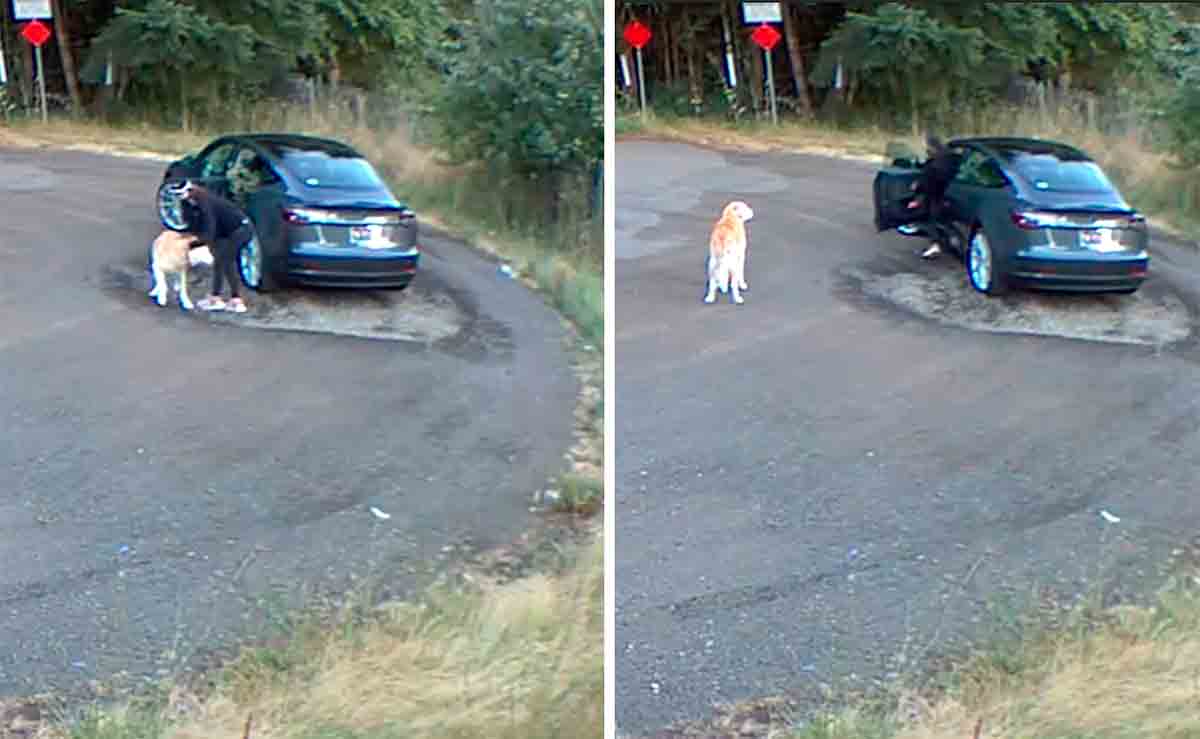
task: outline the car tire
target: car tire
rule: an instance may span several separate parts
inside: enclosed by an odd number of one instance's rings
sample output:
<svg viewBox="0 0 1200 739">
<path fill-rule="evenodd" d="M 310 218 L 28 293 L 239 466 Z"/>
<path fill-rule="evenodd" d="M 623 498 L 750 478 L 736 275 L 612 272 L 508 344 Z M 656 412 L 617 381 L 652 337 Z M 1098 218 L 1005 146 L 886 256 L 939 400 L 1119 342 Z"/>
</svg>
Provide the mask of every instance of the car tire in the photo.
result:
<svg viewBox="0 0 1200 739">
<path fill-rule="evenodd" d="M 270 268 L 270 262 L 263 247 L 256 230 L 251 227 L 252 237 L 250 241 L 239 249 L 237 266 L 240 279 L 245 286 L 259 293 L 271 292 L 279 288 L 278 281 Z"/>
<path fill-rule="evenodd" d="M 165 228 L 178 232 L 186 230 L 187 225 L 183 218 L 182 211 L 179 206 L 180 200 L 170 193 L 170 189 L 177 187 L 181 184 L 183 180 L 172 178 L 167 178 L 161 183 L 156 196 L 156 203 L 157 211 L 160 221 Z"/>
<path fill-rule="evenodd" d="M 973 289 L 986 295 L 997 296 L 1006 293 L 1008 288 L 1005 276 L 998 266 L 993 247 L 982 227 L 976 226 L 971 232 L 963 259 L 968 279 Z"/>
</svg>

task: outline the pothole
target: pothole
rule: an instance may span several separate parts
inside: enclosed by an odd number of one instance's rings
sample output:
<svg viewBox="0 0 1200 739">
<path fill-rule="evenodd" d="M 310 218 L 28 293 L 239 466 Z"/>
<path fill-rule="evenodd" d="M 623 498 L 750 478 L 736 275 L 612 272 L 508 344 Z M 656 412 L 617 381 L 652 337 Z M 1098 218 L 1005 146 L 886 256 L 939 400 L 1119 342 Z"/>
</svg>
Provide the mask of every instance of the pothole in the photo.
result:
<svg viewBox="0 0 1200 739">
<path fill-rule="evenodd" d="M 1017 290 L 1000 297 L 985 296 L 971 288 L 961 267 L 949 260 L 928 264 L 928 272 L 872 272 L 864 269 L 850 270 L 846 276 L 859 284 L 862 292 L 873 299 L 885 301 L 910 312 L 940 323 L 978 331 L 1054 336 L 1112 343 L 1163 346 L 1187 339 L 1191 333 L 1192 318 L 1186 303 L 1162 284 L 1151 279 L 1134 295 L 1087 295 Z"/>
<path fill-rule="evenodd" d="M 418 273 L 413 283 L 403 290 L 356 290 L 288 287 L 267 293 L 257 293 L 244 287 L 241 291 L 249 309 L 243 314 L 220 312 L 206 313 L 195 311 L 197 315 L 216 322 L 265 329 L 316 332 L 365 338 L 431 344 L 454 337 L 468 324 L 469 315 L 429 273 Z M 180 310 L 176 293 L 172 290 L 166 307 L 159 308 L 147 294 L 150 288 L 150 280 L 144 264 L 139 266 L 117 265 L 110 270 L 117 287 L 129 289 L 150 308 L 158 310 Z M 197 302 L 211 291 L 212 267 L 197 265 L 189 271 L 188 289 L 192 302 Z"/>
</svg>

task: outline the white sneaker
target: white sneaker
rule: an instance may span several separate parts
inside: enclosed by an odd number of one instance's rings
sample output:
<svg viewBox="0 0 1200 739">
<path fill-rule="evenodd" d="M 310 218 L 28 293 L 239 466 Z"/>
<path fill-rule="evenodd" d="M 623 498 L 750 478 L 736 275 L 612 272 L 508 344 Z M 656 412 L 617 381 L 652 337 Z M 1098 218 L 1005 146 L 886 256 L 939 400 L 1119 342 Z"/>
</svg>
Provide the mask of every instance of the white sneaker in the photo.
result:
<svg viewBox="0 0 1200 739">
<path fill-rule="evenodd" d="M 940 245 L 934 243 L 921 254 L 922 259 L 933 259 L 940 255 L 942 252 Z"/>
</svg>

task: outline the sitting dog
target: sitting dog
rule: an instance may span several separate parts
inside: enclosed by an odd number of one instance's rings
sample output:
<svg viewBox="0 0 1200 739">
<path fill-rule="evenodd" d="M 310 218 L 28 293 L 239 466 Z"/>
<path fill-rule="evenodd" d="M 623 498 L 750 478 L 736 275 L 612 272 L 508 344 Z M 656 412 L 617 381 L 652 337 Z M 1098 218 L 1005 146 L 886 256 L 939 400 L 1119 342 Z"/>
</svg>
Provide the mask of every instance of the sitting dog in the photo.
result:
<svg viewBox="0 0 1200 739">
<path fill-rule="evenodd" d="M 711 232 L 707 265 L 708 286 L 704 302 L 710 304 L 715 302 L 717 291 L 729 293 L 733 302 L 737 304 L 745 303 L 740 291 L 748 289 L 745 279 L 745 265 L 747 246 L 747 237 L 744 224 L 754 216 L 753 210 L 743 201 L 733 201 L 726 205 L 719 220 L 715 224 Z"/>
<path fill-rule="evenodd" d="M 187 292 L 188 272 L 190 267 L 199 264 L 212 264 L 212 255 L 206 247 L 194 249 L 199 243 L 194 235 L 188 233 L 165 230 L 153 240 L 149 253 L 149 269 L 153 282 L 149 295 L 161 306 L 166 307 L 169 289 L 168 278 L 174 277 L 180 305 L 182 309 L 190 311 L 194 306 Z"/>
</svg>

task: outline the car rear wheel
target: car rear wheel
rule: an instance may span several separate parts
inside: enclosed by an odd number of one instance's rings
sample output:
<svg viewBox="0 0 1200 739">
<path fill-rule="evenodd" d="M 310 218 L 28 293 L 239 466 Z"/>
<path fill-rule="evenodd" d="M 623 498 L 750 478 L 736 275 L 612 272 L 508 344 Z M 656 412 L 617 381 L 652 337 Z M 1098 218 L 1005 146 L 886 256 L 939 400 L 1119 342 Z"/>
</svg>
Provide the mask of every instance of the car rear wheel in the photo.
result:
<svg viewBox="0 0 1200 739">
<path fill-rule="evenodd" d="M 240 248 L 238 256 L 238 266 L 241 279 L 246 286 L 258 292 L 268 292 L 277 288 L 277 282 L 270 271 L 263 247 L 257 233 L 253 232 L 251 239 Z"/>
<path fill-rule="evenodd" d="M 1007 291 L 1004 276 L 999 270 L 991 243 L 982 229 L 978 227 L 972 233 L 964 260 L 969 281 L 975 290 L 986 295 L 1000 295 Z"/>
</svg>

